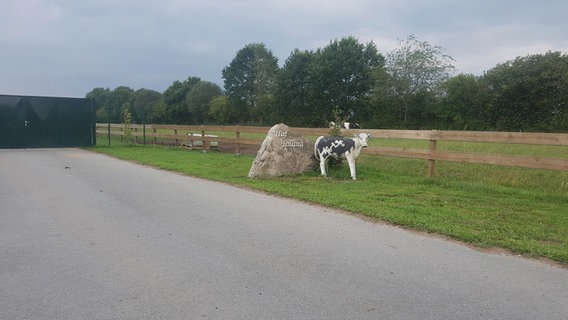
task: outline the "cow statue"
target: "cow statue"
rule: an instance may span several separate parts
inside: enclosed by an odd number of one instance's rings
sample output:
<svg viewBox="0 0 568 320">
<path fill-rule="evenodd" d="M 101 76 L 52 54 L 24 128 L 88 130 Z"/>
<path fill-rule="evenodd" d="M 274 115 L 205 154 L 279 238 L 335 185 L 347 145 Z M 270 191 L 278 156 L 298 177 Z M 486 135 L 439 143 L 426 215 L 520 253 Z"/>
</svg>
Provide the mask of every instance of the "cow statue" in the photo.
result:
<svg viewBox="0 0 568 320">
<path fill-rule="evenodd" d="M 368 133 L 361 133 L 354 135 L 354 138 L 328 137 L 321 136 L 315 141 L 314 152 L 316 159 L 319 159 L 320 163 L 321 174 L 325 176 L 327 175 L 326 170 L 326 160 L 330 157 L 338 158 L 342 157 L 347 159 L 349 166 L 352 179 L 356 181 L 356 174 L 355 159 L 360 153 L 362 148 L 369 146 L 367 141 L 370 136 Z"/>
</svg>

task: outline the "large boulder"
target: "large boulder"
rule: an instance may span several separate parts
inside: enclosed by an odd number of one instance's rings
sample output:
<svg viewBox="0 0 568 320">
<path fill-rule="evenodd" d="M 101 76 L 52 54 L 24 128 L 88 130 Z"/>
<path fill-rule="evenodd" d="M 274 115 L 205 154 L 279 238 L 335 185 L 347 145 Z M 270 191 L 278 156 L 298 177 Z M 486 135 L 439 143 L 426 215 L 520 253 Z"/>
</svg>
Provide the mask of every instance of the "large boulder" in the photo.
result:
<svg viewBox="0 0 568 320">
<path fill-rule="evenodd" d="M 274 177 L 298 174 L 309 170 L 313 170 L 317 164 L 314 154 L 314 147 L 313 143 L 307 140 L 303 135 L 292 130 L 286 125 L 281 123 L 272 127 L 269 131 L 260 148 L 249 172 L 248 177 L 252 179 L 259 177 Z"/>
</svg>

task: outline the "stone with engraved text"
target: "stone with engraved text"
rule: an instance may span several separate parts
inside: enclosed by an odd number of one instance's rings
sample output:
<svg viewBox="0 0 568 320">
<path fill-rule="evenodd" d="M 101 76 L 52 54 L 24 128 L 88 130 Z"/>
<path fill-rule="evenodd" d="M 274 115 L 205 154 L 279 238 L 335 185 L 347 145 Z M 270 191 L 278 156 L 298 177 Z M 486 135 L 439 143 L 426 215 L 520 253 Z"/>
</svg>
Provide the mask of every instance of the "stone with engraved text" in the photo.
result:
<svg viewBox="0 0 568 320">
<path fill-rule="evenodd" d="M 298 174 L 309 170 L 313 170 L 318 163 L 313 155 L 313 143 L 308 140 L 300 133 L 296 132 L 283 123 L 274 126 L 270 129 L 259 150 L 249 172 L 248 177 L 252 179 L 259 177 L 274 177 Z"/>
</svg>

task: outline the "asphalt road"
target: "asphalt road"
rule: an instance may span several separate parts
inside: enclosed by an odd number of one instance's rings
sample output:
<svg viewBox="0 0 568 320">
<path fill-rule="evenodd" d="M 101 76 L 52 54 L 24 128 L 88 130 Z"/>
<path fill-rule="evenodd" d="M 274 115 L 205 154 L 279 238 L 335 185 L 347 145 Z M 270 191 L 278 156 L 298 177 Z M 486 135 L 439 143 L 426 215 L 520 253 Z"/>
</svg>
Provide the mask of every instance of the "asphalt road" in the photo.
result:
<svg viewBox="0 0 568 320">
<path fill-rule="evenodd" d="M 566 319 L 568 312 L 568 270 L 558 267 L 509 255 L 482 252 L 451 242 L 402 230 L 396 227 L 368 222 L 336 211 L 134 164 L 78 149 L 0 150 L 0 319 L 437 319 Z"/>
</svg>

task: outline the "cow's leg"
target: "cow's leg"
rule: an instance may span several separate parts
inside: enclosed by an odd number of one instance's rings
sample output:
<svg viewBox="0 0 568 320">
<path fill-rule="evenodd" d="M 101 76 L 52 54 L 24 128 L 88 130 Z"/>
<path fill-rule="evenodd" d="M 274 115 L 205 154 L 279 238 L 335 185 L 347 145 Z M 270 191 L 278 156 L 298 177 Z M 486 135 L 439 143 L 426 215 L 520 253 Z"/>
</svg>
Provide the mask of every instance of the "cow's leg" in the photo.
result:
<svg viewBox="0 0 568 320">
<path fill-rule="evenodd" d="M 353 180 L 356 180 L 356 174 L 355 157 L 352 155 L 354 154 L 348 153 L 350 154 L 346 154 L 346 158 L 348 161 L 351 176 Z"/>
<path fill-rule="evenodd" d="M 326 158 L 320 154 L 320 165 L 321 175 L 326 176 L 327 176 L 326 171 L 326 167 L 325 169 L 326 163 Z"/>
</svg>

